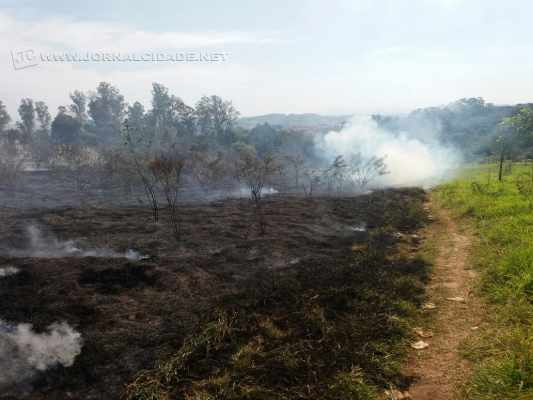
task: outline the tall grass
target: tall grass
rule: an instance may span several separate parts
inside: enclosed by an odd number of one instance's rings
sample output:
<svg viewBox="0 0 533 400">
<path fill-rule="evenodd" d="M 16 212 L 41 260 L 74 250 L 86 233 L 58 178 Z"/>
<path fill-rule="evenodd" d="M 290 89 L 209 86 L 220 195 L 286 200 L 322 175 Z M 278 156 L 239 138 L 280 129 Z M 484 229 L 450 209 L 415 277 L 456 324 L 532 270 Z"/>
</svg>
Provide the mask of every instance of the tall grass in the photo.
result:
<svg viewBox="0 0 533 400">
<path fill-rule="evenodd" d="M 443 205 L 452 209 L 460 216 L 471 220 L 479 239 L 472 254 L 472 260 L 481 272 L 480 290 L 489 303 L 488 315 L 490 328 L 481 335 L 481 339 L 466 344 L 466 354 L 474 363 L 474 373 L 465 389 L 465 398 L 473 400 L 533 399 L 533 337 L 532 333 L 533 317 L 533 164 L 525 163 L 506 164 L 502 183 L 497 180 L 497 165 L 487 164 L 467 168 L 459 178 L 452 182 L 442 185 L 435 190 L 435 198 Z"/>
</svg>

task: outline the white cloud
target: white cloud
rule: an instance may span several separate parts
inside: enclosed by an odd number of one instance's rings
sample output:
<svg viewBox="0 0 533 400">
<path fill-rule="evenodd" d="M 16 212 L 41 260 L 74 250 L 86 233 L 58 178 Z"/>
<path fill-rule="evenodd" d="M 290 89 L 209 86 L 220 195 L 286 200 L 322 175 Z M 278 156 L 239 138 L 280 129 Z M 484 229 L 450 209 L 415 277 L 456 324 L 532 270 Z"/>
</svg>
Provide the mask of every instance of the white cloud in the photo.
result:
<svg viewBox="0 0 533 400">
<path fill-rule="evenodd" d="M 236 31 L 228 32 L 181 32 L 177 31 L 163 32 L 151 32 L 134 28 L 126 24 L 115 23 L 111 24 L 97 21 L 77 21 L 60 17 L 52 17 L 39 21 L 29 21 L 18 19 L 6 13 L 0 12 L 0 34 L 3 38 L 10 37 L 19 42 L 31 43 L 37 46 L 59 50 L 96 51 L 111 51 L 130 52 L 147 50 L 170 49 L 176 50 L 187 49 L 200 49 L 239 44 L 266 43 L 276 40 L 268 35 L 261 36 L 253 33 Z"/>
</svg>

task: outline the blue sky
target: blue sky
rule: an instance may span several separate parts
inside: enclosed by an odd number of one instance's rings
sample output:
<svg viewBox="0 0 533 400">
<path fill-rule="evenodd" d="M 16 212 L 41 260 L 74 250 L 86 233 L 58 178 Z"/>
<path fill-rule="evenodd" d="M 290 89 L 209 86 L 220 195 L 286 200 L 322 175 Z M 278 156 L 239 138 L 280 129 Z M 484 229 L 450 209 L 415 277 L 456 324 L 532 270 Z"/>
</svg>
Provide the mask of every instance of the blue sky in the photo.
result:
<svg viewBox="0 0 533 400">
<path fill-rule="evenodd" d="M 149 104 L 151 82 L 161 82 L 186 101 L 193 104 L 202 94 L 217 94 L 230 99 L 244 115 L 280 112 L 359 113 L 382 112 L 404 112 L 417 107 L 444 104 L 462 97 L 481 96 L 494 103 L 509 103 L 533 101 L 533 81 L 529 79 L 533 70 L 533 53 L 531 49 L 533 3 L 528 1 L 458 0 L 411 0 L 267 1 L 163 1 L 153 2 L 96 0 L 89 2 L 0 0 L 0 44 L 3 55 L 0 64 L 0 96 L 13 114 L 21 97 L 30 97 L 48 102 L 51 109 L 68 102 L 68 93 L 76 89 L 91 90 L 103 79 L 117 86 L 130 102 L 137 100 Z M 14 71 L 10 52 L 28 49 L 38 52 L 84 52 L 215 51 L 230 53 L 224 63 L 164 64 L 160 63 L 48 64 Z"/>
</svg>

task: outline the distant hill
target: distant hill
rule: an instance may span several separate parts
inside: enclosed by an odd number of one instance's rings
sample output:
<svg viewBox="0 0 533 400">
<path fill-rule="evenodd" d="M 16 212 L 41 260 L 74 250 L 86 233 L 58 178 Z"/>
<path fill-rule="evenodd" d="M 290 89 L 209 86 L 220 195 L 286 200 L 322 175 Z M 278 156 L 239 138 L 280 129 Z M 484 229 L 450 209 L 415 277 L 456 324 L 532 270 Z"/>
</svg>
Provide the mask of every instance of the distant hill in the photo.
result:
<svg viewBox="0 0 533 400">
<path fill-rule="evenodd" d="M 313 130 L 319 130 L 338 129 L 352 116 L 348 115 L 332 116 L 309 113 L 301 114 L 288 114 L 274 113 L 264 115 L 240 118 L 237 123 L 240 126 L 246 129 L 251 129 L 258 125 L 266 123 L 274 127 L 285 128 L 300 129 L 313 128 Z"/>
</svg>

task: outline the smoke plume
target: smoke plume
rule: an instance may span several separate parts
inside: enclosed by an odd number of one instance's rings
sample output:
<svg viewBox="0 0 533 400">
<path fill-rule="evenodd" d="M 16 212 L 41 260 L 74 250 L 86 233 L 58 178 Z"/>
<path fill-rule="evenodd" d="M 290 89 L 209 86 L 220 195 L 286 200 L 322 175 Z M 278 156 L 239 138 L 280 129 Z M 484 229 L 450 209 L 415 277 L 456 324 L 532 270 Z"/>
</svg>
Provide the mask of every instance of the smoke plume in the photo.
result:
<svg viewBox="0 0 533 400">
<path fill-rule="evenodd" d="M 379 178 L 377 184 L 388 186 L 396 186 L 417 185 L 430 186 L 449 176 L 452 170 L 460 164 L 461 158 L 459 152 L 438 142 L 436 132 L 428 132 L 422 139 L 419 133 L 402 132 L 398 134 L 381 129 L 376 122 L 369 116 L 354 116 L 349 125 L 340 131 L 329 131 L 318 146 L 331 158 L 340 155 L 347 157 L 359 153 L 364 157 L 384 157 L 389 173 Z"/>
<path fill-rule="evenodd" d="M 59 365 L 66 367 L 72 366 L 76 357 L 81 352 L 82 344 L 81 334 L 77 332 L 65 322 L 51 324 L 44 333 L 35 333 L 31 324 L 22 323 L 15 326 L 0 320 L 0 391 L 9 392 L 14 390 L 21 385 L 28 384 L 38 373 Z"/>
<path fill-rule="evenodd" d="M 19 271 L 19 269 L 15 267 L 11 266 L 7 266 L 5 267 L 1 267 L 0 270 L 0 278 L 2 278 L 13 275 L 17 274 Z"/>
<path fill-rule="evenodd" d="M 21 250 L 16 250 L 10 251 L 10 256 L 17 257 L 55 258 L 68 257 L 90 257 L 113 258 L 125 258 L 131 260 L 139 260 L 148 258 L 135 251 L 130 249 L 123 253 L 116 252 L 110 249 L 82 249 L 72 240 L 62 241 L 50 235 L 44 235 L 38 227 L 32 225 L 27 228 L 27 235 L 29 243 L 28 248 Z"/>
</svg>

